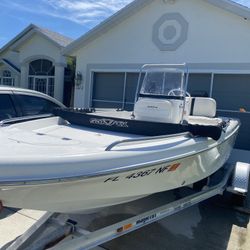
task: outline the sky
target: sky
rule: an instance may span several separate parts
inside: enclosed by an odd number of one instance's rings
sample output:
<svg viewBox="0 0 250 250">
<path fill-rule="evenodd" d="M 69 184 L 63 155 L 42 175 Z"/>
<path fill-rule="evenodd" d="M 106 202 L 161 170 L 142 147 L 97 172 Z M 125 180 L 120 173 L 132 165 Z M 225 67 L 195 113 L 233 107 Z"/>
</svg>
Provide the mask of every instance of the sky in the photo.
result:
<svg viewBox="0 0 250 250">
<path fill-rule="evenodd" d="M 0 48 L 13 38 L 31 23 L 60 33 L 71 38 L 75 39 L 79 37 L 95 26 L 99 23 L 107 18 L 132 1 L 133 0 L 0 0 Z M 250 0 L 233 0 L 245 6 L 250 7 Z"/>
</svg>

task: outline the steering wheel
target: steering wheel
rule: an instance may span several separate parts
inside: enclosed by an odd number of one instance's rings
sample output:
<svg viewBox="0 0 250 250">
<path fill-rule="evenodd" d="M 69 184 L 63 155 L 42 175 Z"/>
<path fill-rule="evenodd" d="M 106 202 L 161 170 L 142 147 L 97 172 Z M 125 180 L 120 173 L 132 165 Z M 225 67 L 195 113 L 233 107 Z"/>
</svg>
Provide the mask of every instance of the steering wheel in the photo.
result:
<svg viewBox="0 0 250 250">
<path fill-rule="evenodd" d="M 184 96 L 185 95 L 187 97 L 191 97 L 190 93 L 183 91 L 185 90 L 177 89 L 171 89 L 168 93 L 169 96 L 176 96 L 183 95 Z"/>
</svg>

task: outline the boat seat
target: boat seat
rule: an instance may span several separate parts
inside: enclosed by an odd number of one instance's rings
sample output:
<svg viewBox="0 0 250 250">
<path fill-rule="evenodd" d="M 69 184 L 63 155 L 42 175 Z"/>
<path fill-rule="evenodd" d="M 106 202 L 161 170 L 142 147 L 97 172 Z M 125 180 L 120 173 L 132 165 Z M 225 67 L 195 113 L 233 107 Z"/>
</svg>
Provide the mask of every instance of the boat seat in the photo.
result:
<svg viewBox="0 0 250 250">
<path fill-rule="evenodd" d="M 208 117 L 212 118 L 215 117 L 216 113 L 216 102 L 214 99 L 205 97 L 193 97 L 191 101 L 190 113 L 188 114 L 191 116 L 195 116 Z"/>
<path fill-rule="evenodd" d="M 189 124 L 206 125 L 216 126 L 220 124 L 223 120 L 219 118 L 215 118 L 216 112 L 216 102 L 214 99 L 205 97 L 192 97 L 190 108 L 189 116 L 186 117 L 186 121 L 187 120 Z"/>
</svg>

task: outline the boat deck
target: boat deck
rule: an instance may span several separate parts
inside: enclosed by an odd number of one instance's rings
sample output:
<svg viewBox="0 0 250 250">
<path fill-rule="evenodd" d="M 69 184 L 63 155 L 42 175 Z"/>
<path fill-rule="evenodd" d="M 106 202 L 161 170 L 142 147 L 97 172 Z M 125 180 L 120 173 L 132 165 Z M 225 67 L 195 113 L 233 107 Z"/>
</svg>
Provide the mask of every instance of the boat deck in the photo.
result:
<svg viewBox="0 0 250 250">
<path fill-rule="evenodd" d="M 116 141 L 121 140 L 140 137 L 132 134 L 125 134 L 109 131 L 102 131 L 101 134 L 99 130 L 70 124 L 50 124 L 49 120 L 54 120 L 59 118 L 49 118 L 44 121 L 39 123 L 39 127 L 30 129 L 29 124 L 32 126 L 36 121 L 27 122 L 23 127 L 19 124 L 10 126 L 3 129 L 6 134 L 4 139 L 8 141 L 8 145 L 12 148 L 5 147 L 0 151 L 7 156 L 10 152 L 13 156 L 13 150 L 17 150 L 16 155 L 26 154 L 25 153 L 29 147 L 29 153 L 34 155 L 37 153 L 48 156 L 50 152 L 49 148 L 53 148 L 53 155 L 58 151 L 59 155 L 64 155 L 75 153 L 73 154 L 94 153 L 104 151 L 107 146 Z M 36 151 L 38 147 L 40 151 Z M 59 149 L 56 152 L 56 147 Z"/>
<path fill-rule="evenodd" d="M 103 153 L 111 147 L 114 143 L 118 142 L 119 146 L 112 150 L 127 150 L 131 152 L 136 150 L 140 153 L 145 153 L 145 151 L 161 150 L 163 146 L 166 149 L 175 147 L 194 146 L 193 139 L 188 132 L 170 135 L 152 136 L 141 135 L 105 130 L 72 124 L 69 123 L 59 117 L 51 117 L 40 120 L 28 121 L 29 122 L 15 124 L 1 128 L 0 133 L 2 143 L 0 147 L 2 155 L 2 159 L 8 161 L 8 159 L 15 160 L 12 156 L 24 158 L 32 158 L 53 159 L 56 157 L 75 157 L 73 156 L 84 157 L 89 155 Z M 195 148 L 198 151 L 206 139 L 202 138 L 195 138 L 196 143 Z M 210 138 L 207 141 L 208 146 L 214 143 Z M 108 113 L 107 117 L 114 114 L 111 112 L 104 112 Z M 126 141 L 126 143 L 120 144 L 121 141 Z M 97 113 L 99 116 L 103 115 L 103 113 Z"/>
</svg>

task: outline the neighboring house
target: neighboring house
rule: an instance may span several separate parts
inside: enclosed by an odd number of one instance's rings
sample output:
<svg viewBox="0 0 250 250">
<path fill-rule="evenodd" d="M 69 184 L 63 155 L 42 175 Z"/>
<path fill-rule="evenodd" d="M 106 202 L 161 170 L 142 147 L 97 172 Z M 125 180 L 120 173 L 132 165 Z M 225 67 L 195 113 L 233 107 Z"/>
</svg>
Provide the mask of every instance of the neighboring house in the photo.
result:
<svg viewBox="0 0 250 250">
<path fill-rule="evenodd" d="M 64 55 L 76 57 L 77 82 L 75 92 L 75 107 L 108 107 L 132 109 L 138 77 L 138 70 L 144 63 L 165 63 L 169 64 L 186 62 L 190 70 L 189 81 L 189 91 L 193 94 L 200 94 L 210 96 L 216 99 L 218 106 L 218 113 L 242 118 L 243 124 L 237 145 L 242 148 L 250 149 L 250 136 L 248 132 L 250 121 L 250 53 L 249 47 L 250 41 L 250 9 L 227 0 L 136 0 L 67 46 L 63 51 Z M 246 113 L 239 113 L 240 109 L 246 109 Z"/>
<path fill-rule="evenodd" d="M 45 93 L 54 97 L 60 101 L 63 101 L 64 83 L 64 70 L 67 65 L 66 58 L 60 51 L 73 41 L 69 38 L 55 32 L 50 31 L 31 24 L 8 43 L 0 50 L 0 84 L 5 85 L 27 88 L 39 91 Z"/>
</svg>

